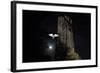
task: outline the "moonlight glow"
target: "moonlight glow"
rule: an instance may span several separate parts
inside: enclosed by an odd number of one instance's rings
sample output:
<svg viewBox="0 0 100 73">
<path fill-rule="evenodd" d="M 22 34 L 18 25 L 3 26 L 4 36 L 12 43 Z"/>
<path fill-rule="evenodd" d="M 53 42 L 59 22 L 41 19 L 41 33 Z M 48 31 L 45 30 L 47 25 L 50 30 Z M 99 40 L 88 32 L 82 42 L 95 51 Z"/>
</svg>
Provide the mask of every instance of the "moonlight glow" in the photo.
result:
<svg viewBox="0 0 100 73">
<path fill-rule="evenodd" d="M 53 46 L 52 47 L 50 44 L 49 49 L 52 50 Z"/>
</svg>

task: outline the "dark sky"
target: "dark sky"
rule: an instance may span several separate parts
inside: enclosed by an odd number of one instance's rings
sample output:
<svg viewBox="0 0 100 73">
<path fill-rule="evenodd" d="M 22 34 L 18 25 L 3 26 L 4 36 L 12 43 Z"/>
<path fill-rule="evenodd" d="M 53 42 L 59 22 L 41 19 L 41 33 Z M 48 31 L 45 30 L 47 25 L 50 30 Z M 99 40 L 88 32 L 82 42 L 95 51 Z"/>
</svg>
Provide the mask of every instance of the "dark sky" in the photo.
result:
<svg viewBox="0 0 100 73">
<path fill-rule="evenodd" d="M 90 50 L 91 46 L 90 48 L 91 43 L 90 45 L 91 39 L 91 27 L 90 29 L 91 25 L 91 19 L 90 21 L 91 17 L 90 16 L 92 15 L 89 14 L 74 14 L 72 15 L 73 21 L 73 25 L 74 33 L 75 45 L 77 50 L 80 55 L 81 55 L 82 59 L 89 59 L 90 57 Z"/>
<path fill-rule="evenodd" d="M 90 14 L 78 13 L 70 13 L 56 12 L 34 11 L 23 10 L 23 62 L 33 62 L 38 61 L 45 60 L 46 56 L 44 57 L 43 51 L 44 53 L 44 51 L 42 47 L 42 41 L 46 39 L 44 38 L 47 37 L 48 32 L 49 33 L 57 33 L 57 17 L 60 15 L 67 15 L 71 17 L 73 22 L 73 30 L 74 34 L 75 46 L 76 51 L 79 53 L 82 59 L 90 59 L 90 38 L 91 40 L 90 35 L 90 21 L 91 23 L 90 18 L 91 20 Z M 39 59 L 41 60 L 38 60 Z"/>
</svg>

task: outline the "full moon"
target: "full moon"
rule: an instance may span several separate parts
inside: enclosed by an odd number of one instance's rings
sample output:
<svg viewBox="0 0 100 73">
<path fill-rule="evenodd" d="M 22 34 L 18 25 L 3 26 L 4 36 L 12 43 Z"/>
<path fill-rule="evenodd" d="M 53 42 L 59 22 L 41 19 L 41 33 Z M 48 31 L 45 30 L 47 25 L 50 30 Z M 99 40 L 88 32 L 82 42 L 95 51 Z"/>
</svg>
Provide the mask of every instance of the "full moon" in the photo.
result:
<svg viewBox="0 0 100 73">
<path fill-rule="evenodd" d="M 49 49 L 52 50 L 53 46 L 52 47 L 50 44 Z"/>
</svg>

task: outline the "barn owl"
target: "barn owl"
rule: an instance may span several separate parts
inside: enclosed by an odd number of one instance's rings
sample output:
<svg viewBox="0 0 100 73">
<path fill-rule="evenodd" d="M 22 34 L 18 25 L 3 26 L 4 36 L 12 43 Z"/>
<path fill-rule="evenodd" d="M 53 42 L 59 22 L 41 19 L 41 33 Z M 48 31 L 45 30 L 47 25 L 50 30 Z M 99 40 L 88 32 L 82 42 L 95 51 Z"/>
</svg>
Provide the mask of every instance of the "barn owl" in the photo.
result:
<svg viewBox="0 0 100 73">
<path fill-rule="evenodd" d="M 54 39 L 55 38 L 60 36 L 58 34 L 54 34 L 50 33 L 51 34 L 47 34 Z"/>
</svg>

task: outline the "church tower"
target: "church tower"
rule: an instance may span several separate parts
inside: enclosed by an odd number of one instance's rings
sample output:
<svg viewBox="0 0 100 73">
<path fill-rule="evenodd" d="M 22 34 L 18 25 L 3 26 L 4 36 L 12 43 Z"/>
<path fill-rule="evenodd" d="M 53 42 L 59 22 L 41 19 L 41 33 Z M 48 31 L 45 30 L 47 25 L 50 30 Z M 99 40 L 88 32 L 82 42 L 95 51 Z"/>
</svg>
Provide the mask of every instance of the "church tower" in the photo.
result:
<svg viewBox="0 0 100 73">
<path fill-rule="evenodd" d="M 72 20 L 69 16 L 65 15 L 61 15 L 63 16 L 58 16 L 58 27 L 57 25 L 58 29 L 57 27 L 57 32 L 59 36 L 59 42 L 63 44 L 63 45 L 67 51 L 66 52 L 66 59 L 79 59 L 79 55 L 75 52 L 75 45 L 74 47 L 75 43 L 74 45 L 74 39 L 72 27 Z"/>
</svg>

